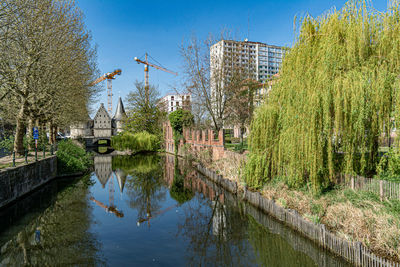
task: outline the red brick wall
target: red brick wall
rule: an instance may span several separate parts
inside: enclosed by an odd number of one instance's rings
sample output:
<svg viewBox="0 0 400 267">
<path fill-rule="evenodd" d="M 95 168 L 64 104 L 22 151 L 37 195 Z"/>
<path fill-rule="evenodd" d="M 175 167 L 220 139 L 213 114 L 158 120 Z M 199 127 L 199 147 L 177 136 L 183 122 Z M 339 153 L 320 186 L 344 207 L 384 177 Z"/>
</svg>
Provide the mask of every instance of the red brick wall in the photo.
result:
<svg viewBox="0 0 400 267">
<path fill-rule="evenodd" d="M 184 127 L 183 132 L 184 141 L 182 139 L 179 145 L 179 150 L 178 154 L 181 154 L 182 149 L 185 144 L 190 144 L 192 151 L 199 151 L 207 149 L 211 149 L 212 151 L 213 160 L 217 160 L 224 157 L 224 139 L 223 130 L 221 130 L 216 134 L 214 130 L 209 129 L 205 130 L 197 130 L 185 128 Z M 173 133 L 172 128 L 169 122 L 163 124 L 165 143 L 165 148 L 168 153 L 174 153 L 174 147 L 175 143 L 173 139 Z"/>
</svg>

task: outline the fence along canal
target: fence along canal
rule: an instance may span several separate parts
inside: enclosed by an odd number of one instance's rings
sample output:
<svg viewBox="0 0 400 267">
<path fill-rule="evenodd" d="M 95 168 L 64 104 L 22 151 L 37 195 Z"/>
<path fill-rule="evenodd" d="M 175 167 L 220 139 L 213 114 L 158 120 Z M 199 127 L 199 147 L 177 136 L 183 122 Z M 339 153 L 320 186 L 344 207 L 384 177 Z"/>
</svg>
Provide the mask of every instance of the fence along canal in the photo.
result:
<svg viewBox="0 0 400 267">
<path fill-rule="evenodd" d="M 236 182 L 225 179 L 213 171 L 204 167 L 199 164 L 195 167 L 202 173 L 216 183 L 238 196 L 242 194 L 243 199 L 249 202 L 254 206 L 271 215 L 280 221 L 284 223 L 326 249 L 342 257 L 352 264 L 359 266 L 385 266 L 400 267 L 399 263 L 392 262 L 374 254 L 364 247 L 361 242 L 353 242 L 337 237 L 332 233 L 322 224 L 315 224 L 306 220 L 299 214 L 296 211 L 283 208 L 271 200 L 265 198 L 258 192 L 254 192 L 247 190 L 243 192 L 239 191 Z M 397 183 L 397 187 L 391 182 L 382 181 L 365 178 L 360 180 L 352 178 L 348 179 L 355 189 L 364 189 L 377 190 L 385 196 L 395 196 L 394 192 L 398 192 L 394 188 L 400 189 Z"/>
</svg>

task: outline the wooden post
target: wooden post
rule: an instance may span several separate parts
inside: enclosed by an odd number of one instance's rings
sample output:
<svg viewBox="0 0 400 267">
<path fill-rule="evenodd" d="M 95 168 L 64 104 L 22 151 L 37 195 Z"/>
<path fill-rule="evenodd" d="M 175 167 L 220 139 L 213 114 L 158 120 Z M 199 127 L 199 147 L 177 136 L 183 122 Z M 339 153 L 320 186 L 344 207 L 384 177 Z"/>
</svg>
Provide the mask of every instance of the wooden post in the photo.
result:
<svg viewBox="0 0 400 267">
<path fill-rule="evenodd" d="M 383 200 L 383 180 L 381 180 L 379 181 L 380 187 L 380 198 L 382 202 Z"/>
<path fill-rule="evenodd" d="M 354 178 L 352 175 L 351 180 L 351 189 L 355 190 L 354 189 Z"/>
</svg>

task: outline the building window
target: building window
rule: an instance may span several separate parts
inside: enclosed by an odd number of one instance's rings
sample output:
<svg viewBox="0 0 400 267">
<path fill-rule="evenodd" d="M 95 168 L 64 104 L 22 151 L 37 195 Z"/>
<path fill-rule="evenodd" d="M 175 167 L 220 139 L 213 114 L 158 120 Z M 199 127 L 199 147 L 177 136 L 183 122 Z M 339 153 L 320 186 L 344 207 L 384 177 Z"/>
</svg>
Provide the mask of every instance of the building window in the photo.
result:
<svg viewBox="0 0 400 267">
<path fill-rule="evenodd" d="M 171 106 L 173 106 L 173 102 L 171 102 Z"/>
<path fill-rule="evenodd" d="M 171 100 L 174 100 L 174 96 L 171 96 Z"/>
</svg>

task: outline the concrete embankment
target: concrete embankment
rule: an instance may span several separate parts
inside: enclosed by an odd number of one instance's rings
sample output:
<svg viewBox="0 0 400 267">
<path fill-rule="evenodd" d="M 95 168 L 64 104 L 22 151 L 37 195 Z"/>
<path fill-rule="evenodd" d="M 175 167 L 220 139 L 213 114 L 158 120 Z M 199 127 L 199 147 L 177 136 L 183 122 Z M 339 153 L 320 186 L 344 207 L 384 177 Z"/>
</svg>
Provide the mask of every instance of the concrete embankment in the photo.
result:
<svg viewBox="0 0 400 267">
<path fill-rule="evenodd" d="M 4 207 L 19 198 L 51 180 L 57 177 L 57 158 L 55 155 L 28 164 L 16 167 L 0 170 L 0 208 Z"/>
</svg>

